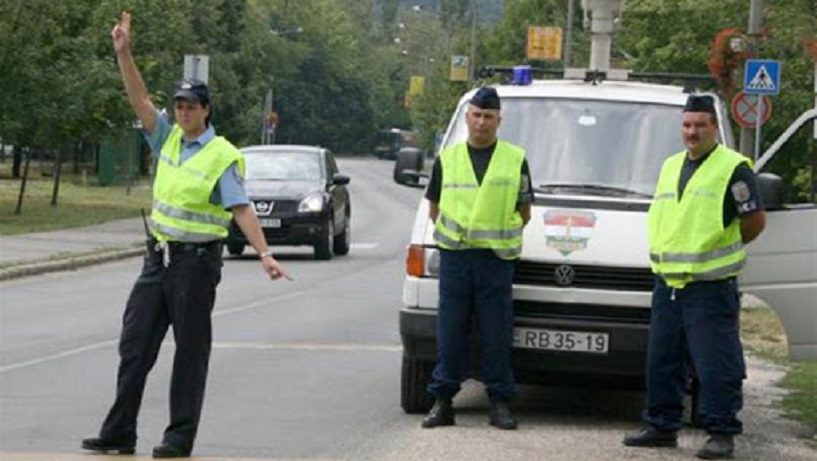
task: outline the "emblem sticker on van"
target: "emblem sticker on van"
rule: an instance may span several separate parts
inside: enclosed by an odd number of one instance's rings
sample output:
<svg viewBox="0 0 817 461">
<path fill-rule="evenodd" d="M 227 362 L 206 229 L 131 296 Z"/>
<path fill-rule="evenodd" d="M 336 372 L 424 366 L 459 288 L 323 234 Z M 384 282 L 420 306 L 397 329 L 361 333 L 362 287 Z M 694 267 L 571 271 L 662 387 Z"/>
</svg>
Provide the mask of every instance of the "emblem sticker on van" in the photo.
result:
<svg viewBox="0 0 817 461">
<path fill-rule="evenodd" d="M 575 251 L 584 250 L 592 235 L 596 220 L 596 213 L 574 210 L 549 210 L 544 215 L 546 242 L 547 246 L 566 256 Z"/>
</svg>

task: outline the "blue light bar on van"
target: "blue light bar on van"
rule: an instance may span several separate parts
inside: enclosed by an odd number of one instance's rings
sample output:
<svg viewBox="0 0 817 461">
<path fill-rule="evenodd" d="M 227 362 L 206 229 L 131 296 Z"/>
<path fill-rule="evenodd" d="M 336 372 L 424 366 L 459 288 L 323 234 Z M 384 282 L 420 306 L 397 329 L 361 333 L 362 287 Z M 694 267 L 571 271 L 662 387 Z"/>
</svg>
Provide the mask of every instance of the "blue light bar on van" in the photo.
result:
<svg viewBox="0 0 817 461">
<path fill-rule="evenodd" d="M 530 85 L 532 82 L 532 71 L 530 65 L 520 65 L 513 67 L 513 74 L 512 78 L 511 83 L 515 85 Z"/>
</svg>

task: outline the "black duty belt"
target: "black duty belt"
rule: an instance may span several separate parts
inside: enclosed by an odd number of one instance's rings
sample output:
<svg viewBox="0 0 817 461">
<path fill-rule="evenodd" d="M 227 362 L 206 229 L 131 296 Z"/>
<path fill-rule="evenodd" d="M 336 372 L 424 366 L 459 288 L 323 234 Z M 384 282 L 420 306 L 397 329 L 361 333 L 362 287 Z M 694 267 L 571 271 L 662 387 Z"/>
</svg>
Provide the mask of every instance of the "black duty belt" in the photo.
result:
<svg viewBox="0 0 817 461">
<path fill-rule="evenodd" d="M 167 244 L 171 253 L 176 253 L 196 251 L 202 249 L 209 251 L 214 251 L 221 248 L 222 242 L 220 241 L 214 241 L 198 243 L 168 241 Z"/>
<path fill-rule="evenodd" d="M 203 251 L 210 252 L 220 257 L 222 250 L 222 243 L 220 240 L 198 243 L 174 241 L 161 242 L 151 239 L 148 243 L 148 248 L 154 253 L 162 256 L 162 260 L 165 267 L 168 266 L 173 255 L 179 255 L 183 253 Z"/>
</svg>

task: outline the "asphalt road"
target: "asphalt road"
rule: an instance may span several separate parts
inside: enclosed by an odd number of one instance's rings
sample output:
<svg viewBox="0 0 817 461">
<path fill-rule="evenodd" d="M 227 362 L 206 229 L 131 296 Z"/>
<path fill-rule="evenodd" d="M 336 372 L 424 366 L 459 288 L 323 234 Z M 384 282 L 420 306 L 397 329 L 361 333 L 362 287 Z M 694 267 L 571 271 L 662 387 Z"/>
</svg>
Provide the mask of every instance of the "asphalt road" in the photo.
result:
<svg viewBox="0 0 817 461">
<path fill-rule="evenodd" d="M 296 281 L 269 282 L 253 257 L 226 259 L 214 317 L 214 346 L 204 412 L 194 455 L 196 459 L 339 460 L 493 460 L 690 459 L 705 436 L 696 430 L 684 431 L 679 450 L 644 450 L 625 448 L 619 443 L 625 432 L 636 429 L 643 396 L 635 393 L 525 387 L 514 405 L 522 424 L 518 432 L 499 431 L 487 425 L 487 402 L 478 383 L 470 383 L 457 399 L 458 427 L 420 430 L 420 416 L 403 414 L 399 406 L 400 343 L 397 328 L 405 248 L 421 190 L 401 187 L 391 183 L 391 162 L 344 158 L 340 169 L 352 177 L 352 249 L 349 255 L 324 262 L 312 261 L 310 249 L 284 248 L 278 252 Z M 116 344 L 125 298 L 141 264 L 137 257 L 125 261 L 0 283 L 0 460 L 102 461 L 110 457 L 85 455 L 78 447 L 82 437 L 95 434 L 113 398 L 117 359 Z M 783 371 L 753 359 L 746 385 L 745 435 L 738 440 L 737 449 L 741 460 L 817 460 L 817 454 L 798 438 L 803 428 L 781 417 L 776 405 L 781 393 L 773 384 Z M 168 417 L 167 396 L 173 345 L 167 342 L 149 379 L 139 423 L 138 456 L 124 459 L 145 459 L 160 438 Z"/>
</svg>

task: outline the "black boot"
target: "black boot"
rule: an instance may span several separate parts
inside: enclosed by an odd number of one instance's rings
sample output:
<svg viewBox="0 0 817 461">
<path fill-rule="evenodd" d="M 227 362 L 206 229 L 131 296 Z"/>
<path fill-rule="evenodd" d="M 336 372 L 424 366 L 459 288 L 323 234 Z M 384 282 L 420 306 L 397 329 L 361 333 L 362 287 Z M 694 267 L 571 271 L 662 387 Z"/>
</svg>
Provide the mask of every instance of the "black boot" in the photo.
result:
<svg viewBox="0 0 817 461">
<path fill-rule="evenodd" d="M 677 431 L 661 431 L 652 427 L 647 427 L 636 434 L 627 436 L 624 438 L 623 443 L 625 446 L 638 447 L 668 447 L 673 448 L 677 447 Z"/>
<path fill-rule="evenodd" d="M 135 453 L 135 440 L 130 440 L 95 437 L 93 438 L 87 438 L 82 440 L 82 448 L 88 450 L 99 452 L 116 452 L 122 455 L 131 455 Z"/>
<path fill-rule="evenodd" d="M 423 420 L 422 425 L 423 428 L 432 428 L 442 426 L 450 426 L 455 425 L 455 421 L 454 412 L 451 398 L 438 398 L 432 408 Z"/>
<path fill-rule="evenodd" d="M 186 458 L 190 456 L 192 450 L 183 448 L 167 443 L 163 443 L 160 445 L 153 447 L 152 458 Z"/>
<path fill-rule="evenodd" d="M 490 424 L 500 429 L 507 430 L 516 430 L 519 422 L 513 417 L 506 401 L 495 401 L 491 400 L 490 419 Z"/>
<path fill-rule="evenodd" d="M 732 435 L 712 434 L 704 445 L 696 454 L 697 457 L 703 459 L 732 459 L 734 456 L 734 441 Z"/>
</svg>

